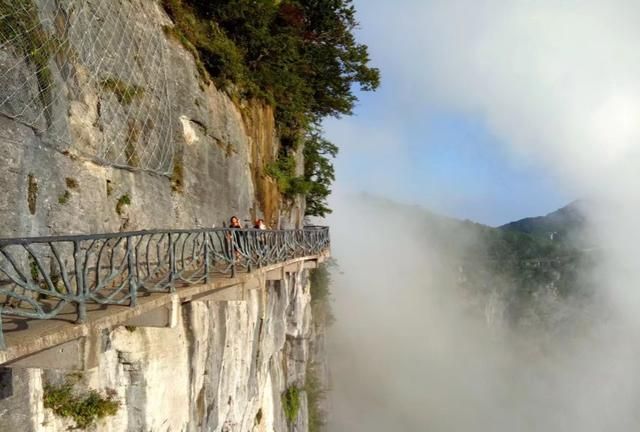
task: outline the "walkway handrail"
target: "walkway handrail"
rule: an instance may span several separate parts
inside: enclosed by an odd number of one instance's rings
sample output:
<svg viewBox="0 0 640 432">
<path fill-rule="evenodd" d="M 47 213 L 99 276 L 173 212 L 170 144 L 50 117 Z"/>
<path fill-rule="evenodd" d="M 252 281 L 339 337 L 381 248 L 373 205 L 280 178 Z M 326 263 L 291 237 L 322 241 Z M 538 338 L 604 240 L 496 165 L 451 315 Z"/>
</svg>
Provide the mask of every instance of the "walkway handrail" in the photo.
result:
<svg viewBox="0 0 640 432">
<path fill-rule="evenodd" d="M 215 276 L 233 277 L 238 273 L 296 258 L 321 254 L 329 248 L 329 227 L 307 227 L 297 230 L 266 230 L 221 228 L 182 230 L 156 230 L 106 234 L 0 239 L 0 349 L 4 348 L 1 318 L 7 316 L 37 319 L 52 319 L 70 304 L 75 305 L 78 323 L 86 320 L 87 304 L 111 304 L 136 306 L 139 293 L 163 292 L 170 293 L 181 287 L 205 283 Z"/>
</svg>

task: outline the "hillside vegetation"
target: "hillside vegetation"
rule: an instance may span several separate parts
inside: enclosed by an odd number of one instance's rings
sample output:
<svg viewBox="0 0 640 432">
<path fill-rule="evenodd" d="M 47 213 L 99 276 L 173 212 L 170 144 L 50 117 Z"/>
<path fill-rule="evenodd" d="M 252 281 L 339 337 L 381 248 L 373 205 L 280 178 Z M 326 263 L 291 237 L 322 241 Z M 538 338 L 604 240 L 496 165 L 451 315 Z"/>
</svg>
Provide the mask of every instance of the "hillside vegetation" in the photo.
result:
<svg viewBox="0 0 640 432">
<path fill-rule="evenodd" d="M 355 9 L 349 0 L 163 0 L 164 6 L 176 25 L 167 30 L 195 55 L 204 80 L 212 80 L 234 98 L 263 100 L 274 107 L 278 131 L 282 145 L 279 159 L 268 168 L 268 172 L 278 183 L 281 192 L 285 198 L 291 198 L 298 194 L 306 195 L 308 215 L 323 216 L 330 211 L 326 204 L 334 174 L 331 159 L 337 154 L 337 147 L 322 137 L 321 121 L 328 116 L 350 115 L 357 99 L 354 93 L 354 85 L 365 91 L 375 90 L 379 84 L 379 71 L 370 66 L 367 47 L 357 42 L 353 33 L 357 25 Z M 295 175 L 294 151 L 304 146 L 305 165 L 303 176 Z"/>
<path fill-rule="evenodd" d="M 552 239 L 563 243 L 574 242 L 572 243 L 580 242 L 580 234 L 586 224 L 585 211 L 586 202 L 582 201 L 574 201 L 568 205 L 546 215 L 547 216 L 529 217 L 497 227 L 501 230 L 529 234 L 537 238 L 543 238 Z"/>
<path fill-rule="evenodd" d="M 392 201 L 363 196 L 367 211 L 384 214 L 412 215 L 413 222 L 410 228 L 427 249 L 432 250 L 450 266 L 449 271 L 469 298 L 475 298 L 484 309 L 492 296 L 504 307 L 504 318 L 513 325 L 531 321 L 532 317 L 545 324 L 554 324 L 544 321 L 552 315 L 549 311 L 554 308 L 549 305 L 576 304 L 592 295 L 595 289 L 593 279 L 588 277 L 590 271 L 599 260 L 599 251 L 585 248 L 580 234 L 586 222 L 583 213 L 573 205 L 551 214 L 550 220 L 544 217 L 534 219 L 537 229 L 532 232 L 530 224 L 513 223 L 496 228 L 481 224 L 442 216 L 416 206 L 405 206 Z M 555 231 L 572 234 L 568 236 L 549 236 L 544 228 L 553 225 Z M 572 217 L 560 220 L 558 214 L 572 214 Z"/>
</svg>

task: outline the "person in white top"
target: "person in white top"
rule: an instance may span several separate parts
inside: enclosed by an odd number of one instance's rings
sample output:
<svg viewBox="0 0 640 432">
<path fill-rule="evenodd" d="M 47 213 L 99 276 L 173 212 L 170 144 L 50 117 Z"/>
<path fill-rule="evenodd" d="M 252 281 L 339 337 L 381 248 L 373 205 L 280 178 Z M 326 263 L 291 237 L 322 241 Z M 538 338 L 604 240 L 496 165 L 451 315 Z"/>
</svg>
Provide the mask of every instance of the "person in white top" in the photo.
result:
<svg viewBox="0 0 640 432">
<path fill-rule="evenodd" d="M 267 229 L 267 226 L 265 224 L 263 219 L 256 219 L 255 223 L 254 224 L 254 229 L 265 230 Z"/>
</svg>

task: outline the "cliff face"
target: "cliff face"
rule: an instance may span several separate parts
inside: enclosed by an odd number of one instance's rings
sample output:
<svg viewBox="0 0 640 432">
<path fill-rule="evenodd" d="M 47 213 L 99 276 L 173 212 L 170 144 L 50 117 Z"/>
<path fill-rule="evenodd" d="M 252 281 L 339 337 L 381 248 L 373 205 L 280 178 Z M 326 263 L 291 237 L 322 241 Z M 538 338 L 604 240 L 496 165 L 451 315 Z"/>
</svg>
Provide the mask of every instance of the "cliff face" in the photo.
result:
<svg viewBox="0 0 640 432">
<path fill-rule="evenodd" d="M 157 228 L 218 226 L 235 213 L 242 219 L 264 215 L 267 222 L 276 223 L 279 215 L 279 198 L 275 183 L 264 175 L 264 165 L 274 158 L 279 148 L 271 109 L 256 103 L 236 104 L 203 77 L 193 56 L 170 32 L 172 24 L 157 1 L 148 0 L 116 1 L 78 4 L 69 0 L 21 0 L 15 3 L 3 0 L 2 12 L 17 15 L 16 22 L 0 23 L 0 121 L 0 183 L 4 186 L 0 201 L 1 235 L 6 236 L 64 234 Z M 46 59 L 36 58 L 28 48 L 49 50 Z M 6 35 L 9 28 L 23 29 Z"/>
<path fill-rule="evenodd" d="M 271 109 L 257 103 L 237 104 L 203 78 L 193 54 L 170 33 L 171 23 L 158 2 L 150 0 L 116 0 L 104 2 L 77 2 L 73 0 L 0 0 L 1 13 L 16 20 L 0 22 L 0 207 L 1 237 L 76 234 L 160 228 L 189 228 L 219 226 L 233 214 L 245 220 L 261 215 L 273 225 L 291 226 L 302 221 L 302 204 L 283 217 L 276 185 L 264 173 L 264 165 L 275 158 L 279 147 Z M 99 431 L 262 431 L 307 430 L 306 393 L 300 392 L 300 412 L 294 425 L 285 420 L 280 396 L 289 386 L 303 386 L 309 358 L 309 339 L 313 334 L 307 271 L 302 271 L 281 282 L 270 282 L 265 308 L 255 290 L 246 302 L 195 302 L 183 305 L 177 329 L 115 328 L 105 335 L 99 368 L 72 377 L 79 387 L 114 391 L 120 405 L 117 414 L 96 426 Z M 0 397 L 0 431 L 61 431 L 74 424 L 43 408 L 43 385 L 61 383 L 71 377 L 59 371 L 29 370 L 3 370 Z"/>
<path fill-rule="evenodd" d="M 307 431 L 306 395 L 303 390 L 300 394 L 301 407 L 296 422 L 290 425 L 284 415 L 281 396 L 290 386 L 303 387 L 310 354 L 309 342 L 312 333 L 309 284 L 306 271 L 301 271 L 282 281 L 269 282 L 267 301 L 263 303 L 257 290 L 253 290 L 246 302 L 194 302 L 182 306 L 178 326 L 173 329 L 130 328 L 118 327 L 103 336 L 104 349 L 100 356 L 100 366 L 81 374 L 66 374 L 59 371 L 13 370 L 13 395 L 0 401 L 0 431 L 62 431 L 74 425 L 73 421 L 58 417 L 42 405 L 43 383 L 58 384 L 70 379 L 79 379 L 78 386 L 114 392 L 121 404 L 116 415 L 98 423 L 96 431 Z"/>
</svg>

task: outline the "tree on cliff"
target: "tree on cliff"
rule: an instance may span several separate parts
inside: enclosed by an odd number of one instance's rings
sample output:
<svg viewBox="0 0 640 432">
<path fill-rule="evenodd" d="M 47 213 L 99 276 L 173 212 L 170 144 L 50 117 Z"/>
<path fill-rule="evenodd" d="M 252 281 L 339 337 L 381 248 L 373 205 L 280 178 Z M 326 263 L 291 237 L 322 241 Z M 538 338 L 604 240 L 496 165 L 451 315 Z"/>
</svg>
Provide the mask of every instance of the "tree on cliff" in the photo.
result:
<svg viewBox="0 0 640 432">
<path fill-rule="evenodd" d="M 309 132 L 304 145 L 304 176 L 308 183 L 308 189 L 306 193 L 306 211 L 308 215 L 323 216 L 332 211 L 327 207 L 326 199 L 331 191 L 331 185 L 335 178 L 334 168 L 331 160 L 337 155 L 338 147 L 322 137 L 320 130 L 316 129 Z"/>
<path fill-rule="evenodd" d="M 219 86 L 239 91 L 241 97 L 256 97 L 264 99 L 274 106 L 279 132 L 283 145 L 279 161 L 270 171 L 277 180 L 282 193 L 288 197 L 302 192 L 307 198 L 308 214 L 321 216 L 329 212 L 326 201 L 334 177 L 330 159 L 336 155 L 337 148 L 322 138 L 319 125 L 324 117 L 350 115 L 357 99 L 354 93 L 354 83 L 363 91 L 373 91 L 379 86 L 379 70 L 370 66 L 367 47 L 357 42 L 353 33 L 358 24 L 355 17 L 355 8 L 349 0 L 164 0 L 165 7 L 174 20 L 180 37 L 188 42 L 197 52 L 204 66 Z M 310 162 L 305 166 L 305 176 L 296 177 L 292 160 L 292 152 L 306 142 L 304 153 Z"/>
</svg>

